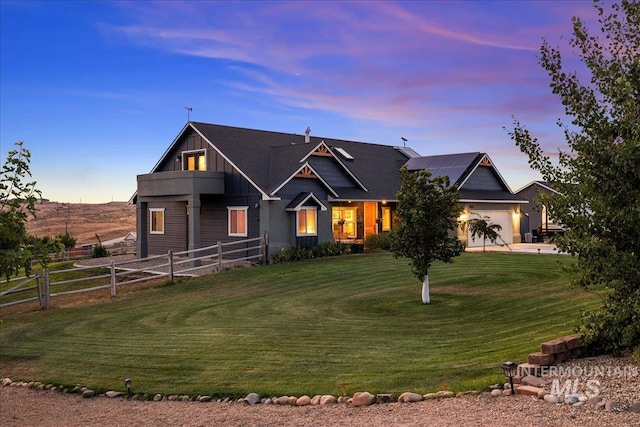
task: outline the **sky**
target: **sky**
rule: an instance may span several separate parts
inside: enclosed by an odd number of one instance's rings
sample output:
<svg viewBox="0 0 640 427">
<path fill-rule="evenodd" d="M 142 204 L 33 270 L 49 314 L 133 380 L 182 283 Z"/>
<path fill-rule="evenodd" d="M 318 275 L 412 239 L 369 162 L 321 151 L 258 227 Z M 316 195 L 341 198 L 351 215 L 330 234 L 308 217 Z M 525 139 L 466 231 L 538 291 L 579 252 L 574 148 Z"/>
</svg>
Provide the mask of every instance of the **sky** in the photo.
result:
<svg viewBox="0 0 640 427">
<path fill-rule="evenodd" d="M 562 50 L 568 69 L 581 66 L 566 43 L 572 32 L 571 16 L 578 16 L 595 30 L 598 17 L 591 1 L 280 1 L 40 1 L 0 1 L 0 151 L 2 164 L 17 140 L 32 152 L 30 170 L 44 199 L 75 203 L 103 203 L 129 200 L 136 190 L 136 175 L 148 174 L 190 118 L 194 121 L 298 134 L 310 127 L 314 136 L 399 146 L 405 143 L 422 155 L 486 152 L 513 191 L 540 177 L 507 134 L 516 119 L 530 130 L 549 155 L 566 146 L 557 120 L 565 116 L 559 99 L 551 93 L 548 76 L 537 60 L 543 39 Z"/>
</svg>

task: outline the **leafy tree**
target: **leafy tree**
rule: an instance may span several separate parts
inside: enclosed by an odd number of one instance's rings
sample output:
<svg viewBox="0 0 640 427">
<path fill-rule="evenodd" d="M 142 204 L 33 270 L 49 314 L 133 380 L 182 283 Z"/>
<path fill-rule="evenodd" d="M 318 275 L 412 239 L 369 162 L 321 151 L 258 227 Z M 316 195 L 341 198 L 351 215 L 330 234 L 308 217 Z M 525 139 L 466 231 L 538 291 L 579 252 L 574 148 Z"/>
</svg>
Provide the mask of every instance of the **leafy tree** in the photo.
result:
<svg viewBox="0 0 640 427">
<path fill-rule="evenodd" d="M 576 285 L 587 288 L 603 285 L 610 288 L 599 310 L 582 314 L 578 326 L 591 350 L 598 353 L 617 352 L 627 348 L 640 347 L 640 86 L 640 2 L 624 0 L 616 4 L 594 2 L 599 15 L 600 34 L 592 34 L 578 17 L 572 18 L 573 34 L 569 42 L 590 75 L 590 81 L 586 85 L 575 72 L 564 72 L 560 50 L 543 41 L 539 63 L 549 74 L 552 92 L 559 96 L 571 125 L 559 121 L 569 148 L 567 152 L 560 152 L 558 160 L 553 162 L 542 150 L 539 143 L 517 120 L 509 134 L 521 151 L 528 155 L 529 163 L 560 193 L 542 195 L 541 200 L 555 219 L 566 226 L 566 233 L 555 240 L 560 250 L 575 256 Z"/>
<path fill-rule="evenodd" d="M 492 243 L 501 246 L 506 245 L 498 232 L 502 230 L 502 225 L 491 223 L 489 216 L 483 216 L 485 217 L 473 218 L 467 221 L 466 226 L 471 234 L 471 238 L 475 241 L 475 237 L 482 238 L 483 246 L 483 252 L 485 252 L 486 240 L 488 240 Z M 504 243 L 496 243 L 499 238 Z"/>
<path fill-rule="evenodd" d="M 412 271 L 417 278 L 423 282 L 422 301 L 426 304 L 430 302 L 428 271 L 433 261 L 450 262 L 464 250 L 464 245 L 457 237 L 458 217 L 462 211 L 462 206 L 458 203 L 459 195 L 456 187 L 451 187 L 447 176 L 438 176 L 433 178 L 429 170 L 409 171 L 405 166 L 401 170 L 402 184 L 396 196 L 398 201 L 398 208 L 396 217 L 397 223 L 391 234 L 391 249 L 395 257 L 404 257 L 411 258 L 412 264 Z"/>
<path fill-rule="evenodd" d="M 16 142 L 15 149 L 8 152 L 7 158 L 0 175 L 0 275 L 5 277 L 7 281 L 22 268 L 29 272 L 32 253 L 25 245 L 27 238 L 25 223 L 30 215 L 36 218 L 35 205 L 41 193 L 36 187 L 36 181 L 24 182 L 31 177 L 30 166 L 31 155 L 30 151 L 23 147 L 23 142 Z"/>
</svg>

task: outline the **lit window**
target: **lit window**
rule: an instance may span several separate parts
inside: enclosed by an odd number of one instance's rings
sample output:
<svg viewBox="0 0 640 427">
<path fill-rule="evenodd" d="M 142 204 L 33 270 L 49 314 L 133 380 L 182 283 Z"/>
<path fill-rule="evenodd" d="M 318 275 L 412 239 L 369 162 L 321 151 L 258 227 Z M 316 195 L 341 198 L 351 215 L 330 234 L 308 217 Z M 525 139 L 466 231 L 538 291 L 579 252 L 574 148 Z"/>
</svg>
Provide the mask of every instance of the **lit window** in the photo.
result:
<svg viewBox="0 0 640 427">
<path fill-rule="evenodd" d="M 207 170 L 206 163 L 206 151 L 195 151 L 191 152 L 183 152 L 183 170 L 188 170 L 195 171 L 193 170 L 203 171 Z"/>
<path fill-rule="evenodd" d="M 247 237 L 247 213 L 248 207 L 228 207 L 228 235 L 232 236 Z"/>
<path fill-rule="evenodd" d="M 150 234 L 164 234 L 164 218 L 165 208 L 151 208 L 150 211 L 150 221 L 151 225 Z"/>
<path fill-rule="evenodd" d="M 297 236 L 313 236 L 317 235 L 317 211 L 315 207 L 311 208 L 304 208 L 297 212 Z"/>
<path fill-rule="evenodd" d="M 382 231 L 390 231 L 391 229 L 391 208 L 389 207 L 382 207 Z"/>
<path fill-rule="evenodd" d="M 332 207 L 333 219 L 333 227 L 334 237 L 339 240 L 350 238 L 356 238 L 357 227 L 356 226 L 356 209 L 354 208 Z"/>
</svg>

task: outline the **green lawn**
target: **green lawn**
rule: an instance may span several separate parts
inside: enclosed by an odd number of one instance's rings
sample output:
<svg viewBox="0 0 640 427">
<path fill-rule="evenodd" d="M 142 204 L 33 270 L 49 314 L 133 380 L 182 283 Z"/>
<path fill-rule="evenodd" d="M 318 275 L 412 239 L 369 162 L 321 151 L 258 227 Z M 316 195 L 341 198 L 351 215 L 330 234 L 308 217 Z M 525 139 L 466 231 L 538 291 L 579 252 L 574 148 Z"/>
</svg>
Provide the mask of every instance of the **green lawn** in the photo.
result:
<svg viewBox="0 0 640 427">
<path fill-rule="evenodd" d="M 203 394 L 241 396 L 253 391 L 265 395 L 340 394 L 364 390 L 372 392 L 432 392 L 446 387 L 455 391 L 481 389 L 502 380 L 499 364 L 507 360 L 524 362 L 528 353 L 537 351 L 541 342 L 571 333 L 574 319 L 581 310 L 598 305 L 597 296 L 569 287 L 570 278 L 559 271 L 559 263 L 572 261 L 565 256 L 492 253 L 465 253 L 452 264 L 435 264 L 431 271 L 432 304 L 422 305 L 420 297 L 421 283 L 411 275 L 407 259 L 395 259 L 389 254 L 353 255 L 286 264 L 235 269 L 213 276 L 184 280 L 116 297 L 111 301 L 72 308 L 55 308 L 16 315 L 0 314 L 0 375 L 68 385 L 83 384 L 100 391 L 123 388 L 123 378 L 131 378 L 133 392 Z"/>
</svg>

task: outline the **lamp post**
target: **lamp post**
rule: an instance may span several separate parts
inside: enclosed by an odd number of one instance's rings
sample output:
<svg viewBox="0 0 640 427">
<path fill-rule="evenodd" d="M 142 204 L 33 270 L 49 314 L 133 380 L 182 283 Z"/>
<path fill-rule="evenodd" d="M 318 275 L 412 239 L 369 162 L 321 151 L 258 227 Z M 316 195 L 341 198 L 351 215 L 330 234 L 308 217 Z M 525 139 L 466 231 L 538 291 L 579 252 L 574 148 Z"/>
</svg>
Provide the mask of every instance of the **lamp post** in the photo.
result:
<svg viewBox="0 0 640 427">
<path fill-rule="evenodd" d="M 504 363 L 501 366 L 505 374 L 505 376 L 509 378 L 510 388 L 511 392 L 511 396 L 515 394 L 513 379 L 513 378 L 516 372 L 518 365 L 513 362 L 509 361 Z"/>
<path fill-rule="evenodd" d="M 127 389 L 127 393 L 130 398 L 132 394 L 131 391 L 131 379 L 128 378 L 124 380 L 124 385 L 125 385 Z"/>
</svg>

